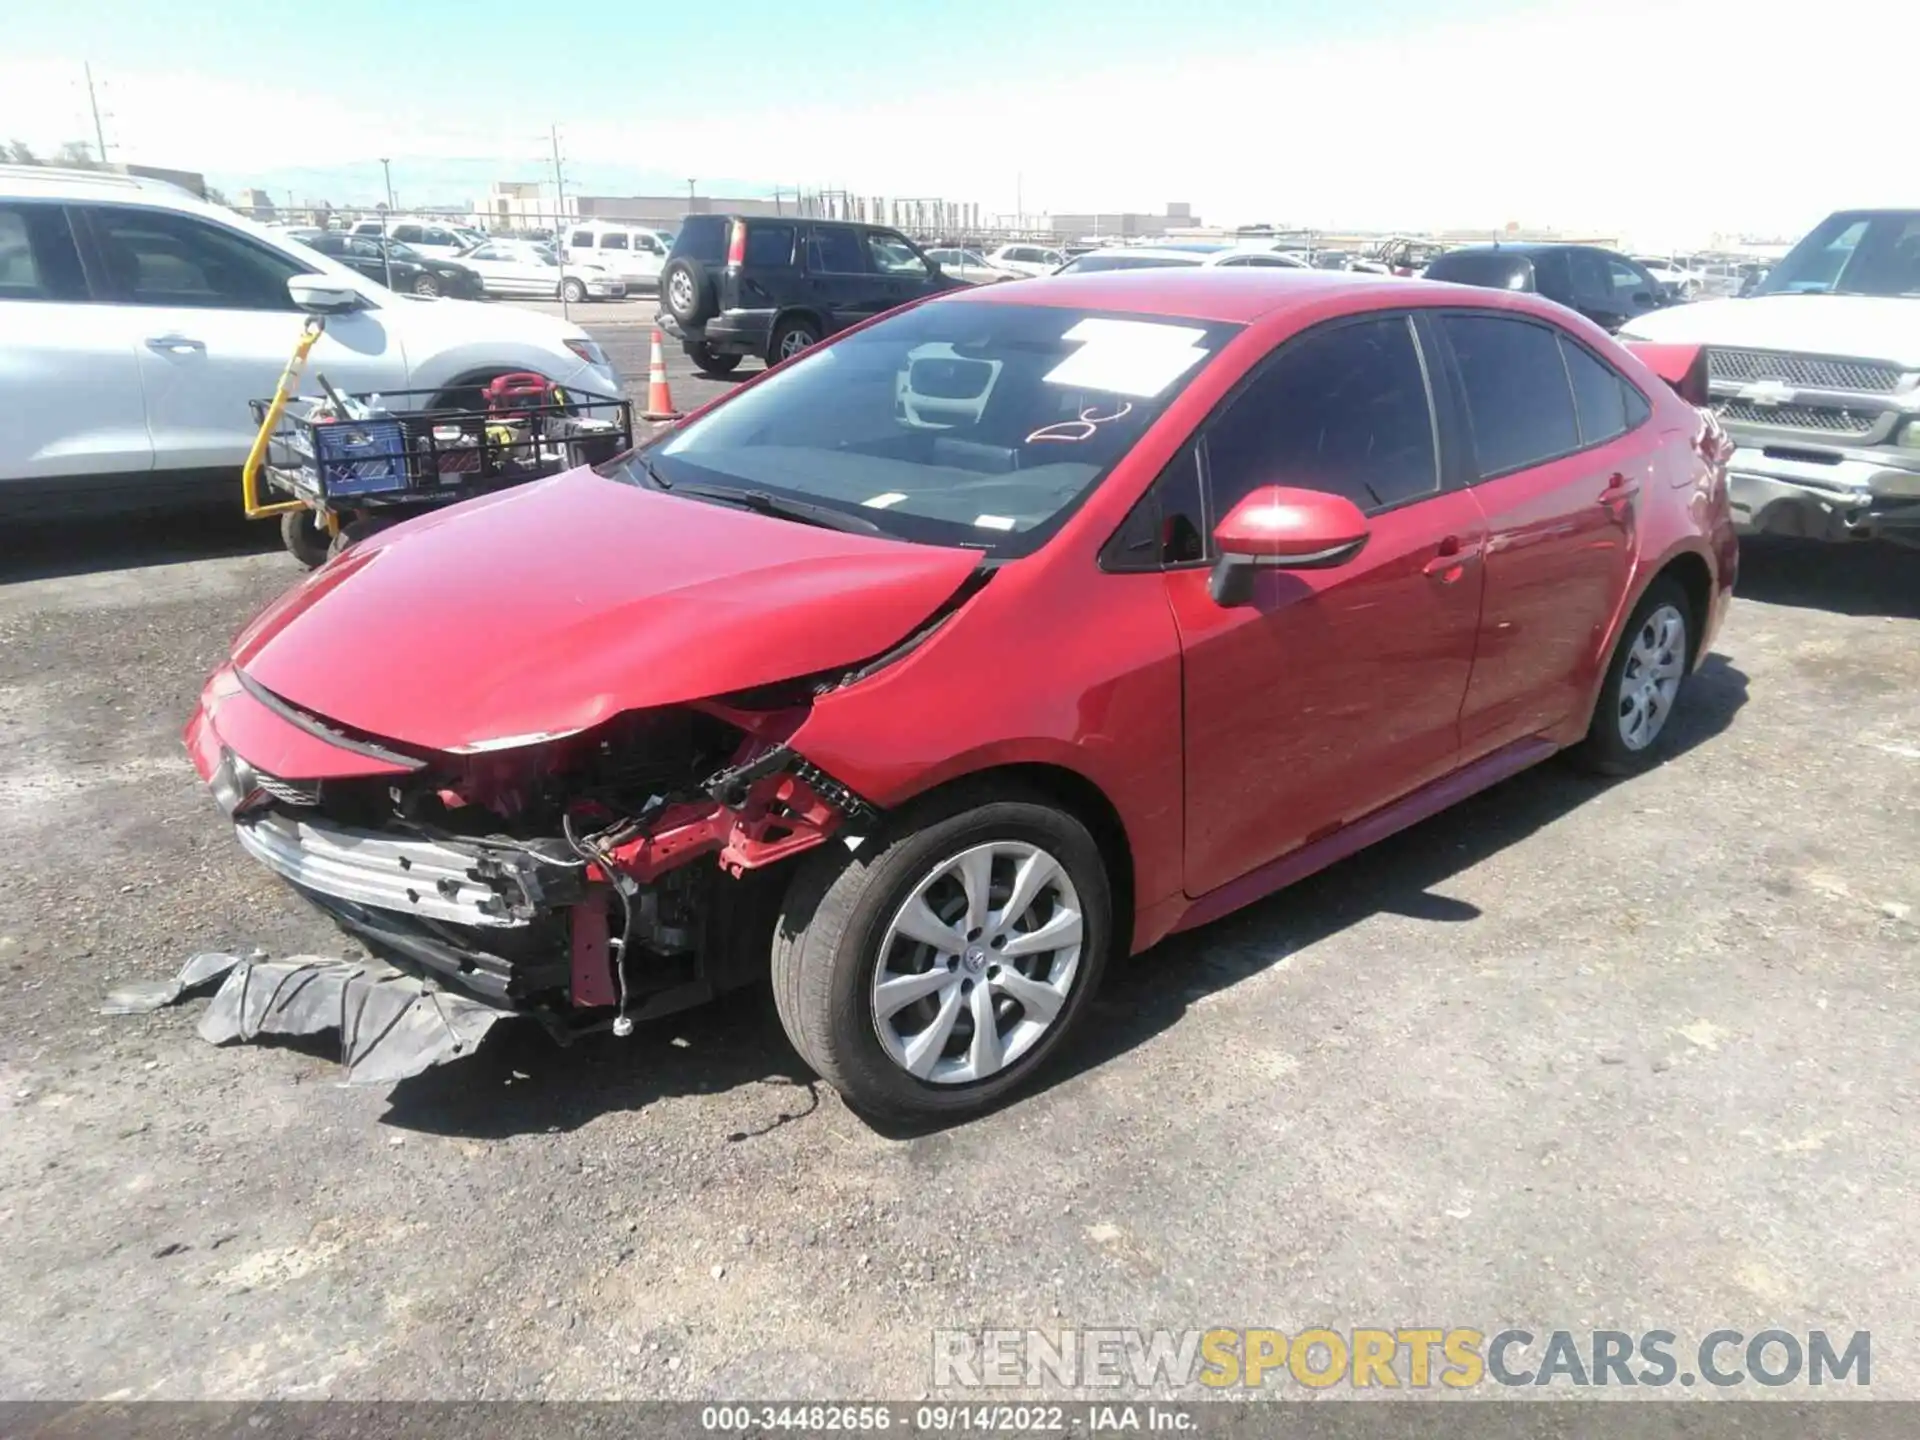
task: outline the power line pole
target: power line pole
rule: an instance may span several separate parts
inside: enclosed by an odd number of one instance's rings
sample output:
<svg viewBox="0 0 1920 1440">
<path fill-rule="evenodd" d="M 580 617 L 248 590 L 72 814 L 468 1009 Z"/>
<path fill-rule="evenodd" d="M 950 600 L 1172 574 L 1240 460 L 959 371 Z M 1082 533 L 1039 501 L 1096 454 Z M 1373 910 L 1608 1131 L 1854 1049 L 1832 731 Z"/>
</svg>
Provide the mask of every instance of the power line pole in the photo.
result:
<svg viewBox="0 0 1920 1440">
<path fill-rule="evenodd" d="M 567 292 L 565 232 L 566 222 L 563 169 L 558 139 L 558 130 L 556 124 L 549 127 L 555 185 L 557 210 L 553 244 L 560 271 L 560 296 L 564 318 L 570 319 L 570 310 Z"/>
<path fill-rule="evenodd" d="M 392 276 L 389 225 L 392 219 L 394 204 L 389 157 L 381 157 L 387 202 L 386 212 L 382 220 L 380 241 L 387 288 L 392 289 Z"/>
<path fill-rule="evenodd" d="M 103 168 L 107 162 L 107 146 L 104 136 L 104 130 L 89 61 L 83 63 L 90 108 L 96 134 L 98 160 Z"/>
</svg>

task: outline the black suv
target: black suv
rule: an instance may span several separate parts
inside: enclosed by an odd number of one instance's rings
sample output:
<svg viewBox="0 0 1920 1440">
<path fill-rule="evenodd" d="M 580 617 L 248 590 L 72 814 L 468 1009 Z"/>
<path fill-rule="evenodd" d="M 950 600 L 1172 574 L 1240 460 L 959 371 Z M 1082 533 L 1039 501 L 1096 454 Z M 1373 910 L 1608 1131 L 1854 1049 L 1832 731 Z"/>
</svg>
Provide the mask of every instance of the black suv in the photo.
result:
<svg viewBox="0 0 1920 1440">
<path fill-rule="evenodd" d="M 1665 288 L 1642 266 L 1623 255 L 1599 247 L 1545 243 L 1520 243 L 1471 247 L 1449 251 L 1433 259 L 1424 272 L 1427 279 L 1492 288 L 1535 292 L 1582 314 L 1611 333 L 1636 316 L 1671 303 Z"/>
<path fill-rule="evenodd" d="M 708 214 L 684 217 L 662 272 L 660 325 L 683 344 L 687 356 L 706 374 L 732 373 L 743 356 L 758 356 L 773 364 L 852 324 L 912 300 L 965 285 L 949 276 L 897 231 L 871 225 L 789 218 Z"/>
</svg>

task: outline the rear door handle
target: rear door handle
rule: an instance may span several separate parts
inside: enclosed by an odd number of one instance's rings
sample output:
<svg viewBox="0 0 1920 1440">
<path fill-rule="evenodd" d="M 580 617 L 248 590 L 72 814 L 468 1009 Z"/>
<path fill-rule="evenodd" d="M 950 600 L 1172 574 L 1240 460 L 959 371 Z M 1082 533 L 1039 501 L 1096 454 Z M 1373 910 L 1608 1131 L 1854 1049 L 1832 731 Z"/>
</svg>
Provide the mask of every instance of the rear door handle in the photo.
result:
<svg viewBox="0 0 1920 1440">
<path fill-rule="evenodd" d="M 1451 584 L 1461 578 L 1467 567 L 1484 553 L 1484 541 L 1478 539 L 1463 542 L 1459 536 L 1448 536 L 1440 542 L 1435 555 L 1423 567 L 1423 573 L 1445 584 Z"/>
<path fill-rule="evenodd" d="M 149 337 L 146 342 L 149 348 L 163 352 L 181 354 L 206 351 L 205 341 L 175 334 L 153 337 Z"/>
</svg>

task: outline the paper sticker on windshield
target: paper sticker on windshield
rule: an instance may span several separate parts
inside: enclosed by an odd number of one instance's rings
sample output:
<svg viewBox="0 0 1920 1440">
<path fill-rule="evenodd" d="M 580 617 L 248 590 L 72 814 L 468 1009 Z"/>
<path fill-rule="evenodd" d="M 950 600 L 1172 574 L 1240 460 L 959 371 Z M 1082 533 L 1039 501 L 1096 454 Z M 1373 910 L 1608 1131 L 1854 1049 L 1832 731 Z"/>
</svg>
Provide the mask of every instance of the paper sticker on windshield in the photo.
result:
<svg viewBox="0 0 1920 1440">
<path fill-rule="evenodd" d="M 987 514 L 978 515 L 973 523 L 976 527 L 1002 531 L 1011 531 L 1017 523 L 1013 517 L 1009 517 Z"/>
<path fill-rule="evenodd" d="M 909 497 L 903 492 L 889 492 L 876 495 L 862 502 L 863 506 L 870 508 L 886 509 L 903 501 Z"/>
<path fill-rule="evenodd" d="M 1088 317 L 1075 325 L 1061 337 L 1079 347 L 1043 378 L 1049 383 L 1095 390 L 1147 399 L 1156 397 L 1208 354 L 1199 344 L 1206 336 L 1204 329 L 1140 321 Z"/>
</svg>

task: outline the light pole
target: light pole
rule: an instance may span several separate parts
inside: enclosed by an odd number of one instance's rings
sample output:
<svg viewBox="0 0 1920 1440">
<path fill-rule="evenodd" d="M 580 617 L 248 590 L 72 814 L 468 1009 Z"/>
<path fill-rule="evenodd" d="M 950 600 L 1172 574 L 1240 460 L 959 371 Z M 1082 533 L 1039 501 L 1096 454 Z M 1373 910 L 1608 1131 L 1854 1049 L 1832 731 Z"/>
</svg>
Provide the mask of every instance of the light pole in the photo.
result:
<svg viewBox="0 0 1920 1440">
<path fill-rule="evenodd" d="M 695 198 L 695 178 L 688 178 L 687 183 L 688 190 L 689 210 L 693 209 Z"/>
<path fill-rule="evenodd" d="M 383 170 L 387 203 L 387 212 L 381 227 L 381 247 L 387 288 L 392 289 L 390 241 L 387 231 L 394 209 L 394 200 L 390 169 L 390 159 L 383 156 L 380 160 Z"/>
</svg>

